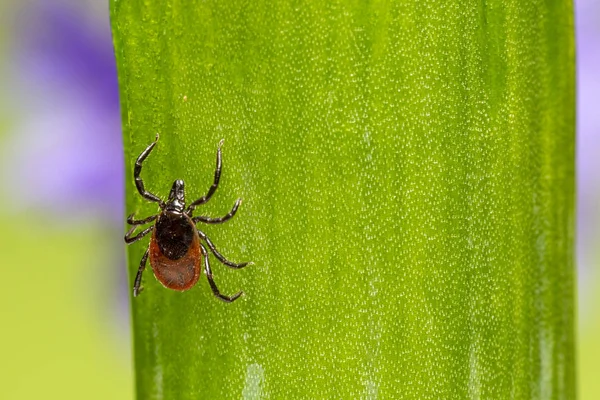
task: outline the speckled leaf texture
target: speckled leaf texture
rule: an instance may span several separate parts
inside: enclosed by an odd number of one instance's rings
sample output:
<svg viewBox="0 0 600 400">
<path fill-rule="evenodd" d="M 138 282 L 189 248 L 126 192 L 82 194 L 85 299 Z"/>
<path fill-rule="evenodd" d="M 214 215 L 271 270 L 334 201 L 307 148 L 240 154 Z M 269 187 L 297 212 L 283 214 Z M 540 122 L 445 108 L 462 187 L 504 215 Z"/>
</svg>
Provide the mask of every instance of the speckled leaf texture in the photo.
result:
<svg viewBox="0 0 600 400">
<path fill-rule="evenodd" d="M 245 199 L 233 221 L 202 228 L 226 257 L 236 261 L 254 260 L 254 266 L 232 271 L 210 257 L 217 284 L 226 295 L 243 289 L 247 295 L 230 305 L 215 299 L 204 275 L 192 290 L 181 293 L 163 288 L 147 268 L 141 296 L 132 300 L 137 399 L 574 399 L 574 142 L 575 138 L 573 10 L 571 0 L 407 1 L 257 1 L 110 0 L 120 85 L 127 173 L 127 211 L 142 217 L 158 212 L 155 204 L 143 201 L 134 188 L 132 173 L 134 160 L 159 131 L 161 139 L 141 172 L 148 189 L 166 199 L 173 180 L 185 179 L 188 202 L 203 195 L 211 184 L 218 141 L 224 138 L 222 182 L 213 199 L 196 214 L 224 216 L 238 197 Z M 128 246 L 130 286 L 149 240 Z"/>
</svg>

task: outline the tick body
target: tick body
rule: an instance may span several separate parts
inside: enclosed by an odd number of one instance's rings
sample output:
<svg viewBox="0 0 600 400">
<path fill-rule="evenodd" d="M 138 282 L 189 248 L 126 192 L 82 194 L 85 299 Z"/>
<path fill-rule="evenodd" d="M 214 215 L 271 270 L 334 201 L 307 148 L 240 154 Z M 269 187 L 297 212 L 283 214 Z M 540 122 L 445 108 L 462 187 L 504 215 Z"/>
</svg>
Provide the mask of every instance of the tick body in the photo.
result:
<svg viewBox="0 0 600 400">
<path fill-rule="evenodd" d="M 125 242 L 129 244 L 138 241 L 152 231 L 149 247 L 142 257 L 134 284 L 133 293 L 136 298 L 141 291 L 141 281 L 148 257 L 155 276 L 166 288 L 181 291 L 189 290 L 197 283 L 203 267 L 214 295 L 225 302 L 231 302 L 243 295 L 241 291 L 231 296 L 222 295 L 214 281 L 206 248 L 204 242 L 219 261 L 231 268 L 239 269 L 251 264 L 246 262 L 238 264 L 230 261 L 220 254 L 206 234 L 197 228 L 195 224 L 201 222 L 208 224 L 219 224 L 227 221 L 235 215 L 242 199 L 236 201 L 231 211 L 223 217 L 215 218 L 204 216 L 192 216 L 196 207 L 205 203 L 210 199 L 218 187 L 221 171 L 221 148 L 223 141 L 219 143 L 217 151 L 217 163 L 213 183 L 206 195 L 193 202 L 186 209 L 184 182 L 178 179 L 173 183 L 168 199 L 165 203 L 157 196 L 147 191 L 140 176 L 142 164 L 157 143 L 159 136 L 137 158 L 134 169 L 134 176 L 137 189 L 141 196 L 150 201 L 158 203 L 161 211 L 157 214 L 141 220 L 135 220 L 132 213 L 126 220 L 132 227 L 125 236 Z M 157 222 L 134 235 L 134 231 L 138 226 L 148 224 L 155 221 Z"/>
<path fill-rule="evenodd" d="M 200 250 L 200 243 L 199 236 L 191 219 L 187 215 L 168 212 L 160 214 L 150 242 L 149 252 L 150 264 L 157 279 L 167 288 L 181 291 L 188 290 L 196 284 L 200 275 L 202 256 Z"/>
</svg>

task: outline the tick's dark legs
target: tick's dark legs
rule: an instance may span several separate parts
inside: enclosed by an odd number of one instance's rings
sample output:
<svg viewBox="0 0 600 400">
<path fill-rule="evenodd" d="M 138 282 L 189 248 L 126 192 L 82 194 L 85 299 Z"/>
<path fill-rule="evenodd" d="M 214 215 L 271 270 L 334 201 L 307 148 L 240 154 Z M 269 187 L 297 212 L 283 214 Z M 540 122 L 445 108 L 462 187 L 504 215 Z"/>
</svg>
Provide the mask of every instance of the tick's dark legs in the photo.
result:
<svg viewBox="0 0 600 400">
<path fill-rule="evenodd" d="M 190 204 L 186 211 L 186 214 L 191 215 L 196 206 L 206 203 L 212 196 L 215 192 L 218 186 L 220 178 L 222 162 L 221 152 L 221 148 L 223 144 L 223 139 L 218 143 L 216 166 L 213 183 L 206 194 L 206 195 L 195 201 Z"/>
<path fill-rule="evenodd" d="M 128 224 L 133 225 L 142 225 L 150 222 L 155 220 L 158 216 L 158 214 L 146 218 L 142 220 L 136 220 L 133 218 L 135 214 L 136 213 L 132 213 L 132 214 L 128 216 L 127 221 Z"/>
<path fill-rule="evenodd" d="M 228 296 L 221 294 L 219 290 L 214 281 L 212 273 L 209 262 L 208 253 L 206 249 L 203 244 L 200 244 L 202 255 L 204 260 L 205 268 L 205 272 L 213 293 L 217 297 L 223 301 L 230 303 L 234 301 L 240 297 L 244 293 L 241 291 L 237 293 L 232 296 Z M 139 271 L 137 275 L 140 275 Z"/>
<path fill-rule="evenodd" d="M 240 269 L 250 264 L 254 264 L 251 262 L 247 262 L 238 264 L 228 260 L 222 255 L 218 252 L 214 245 L 208 237 L 202 231 L 198 230 L 198 233 L 201 239 L 205 241 L 215 256 L 220 262 L 229 267 L 235 269 Z"/>
<path fill-rule="evenodd" d="M 133 232 L 137 227 L 135 224 L 126 234 L 124 238 L 126 243 L 129 244 L 137 241 L 141 239 L 150 232 L 154 229 L 155 225 L 153 225 L 145 229 L 136 235 L 132 237 Z"/>
<path fill-rule="evenodd" d="M 192 218 L 194 223 L 201 222 L 209 224 L 219 224 L 225 222 L 233 217 L 236 213 L 239 206 L 241 205 L 242 199 L 238 199 L 235 203 L 231 211 L 226 215 L 222 217 L 217 218 L 213 218 L 205 216 L 197 216 Z"/>
<path fill-rule="evenodd" d="M 142 275 L 145 269 L 147 260 L 149 253 L 149 249 L 147 249 L 142 258 L 140 262 L 140 264 L 134 283 L 133 293 L 134 297 L 136 297 L 140 294 L 141 290 L 140 287 L 141 283 Z"/>
<path fill-rule="evenodd" d="M 143 161 L 145 160 L 152 150 L 156 144 L 160 136 L 157 133 L 155 141 L 150 144 L 139 156 L 136 161 L 134 169 L 134 177 L 136 186 L 141 196 L 150 201 L 156 202 L 160 204 L 161 208 L 163 208 L 164 204 L 160 198 L 153 194 L 145 190 L 142 178 L 140 176 Z"/>
</svg>

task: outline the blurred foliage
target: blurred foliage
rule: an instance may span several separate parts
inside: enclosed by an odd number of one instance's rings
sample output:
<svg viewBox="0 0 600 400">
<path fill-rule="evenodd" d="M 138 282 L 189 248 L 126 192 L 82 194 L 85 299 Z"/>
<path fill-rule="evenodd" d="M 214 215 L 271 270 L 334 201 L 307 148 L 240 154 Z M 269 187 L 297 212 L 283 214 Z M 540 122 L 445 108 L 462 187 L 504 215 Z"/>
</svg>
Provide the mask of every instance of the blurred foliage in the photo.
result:
<svg viewBox="0 0 600 400">
<path fill-rule="evenodd" d="M 598 380 L 598 368 L 600 357 L 600 342 L 598 339 L 600 336 L 600 319 L 597 314 L 600 309 L 600 291 L 595 290 L 590 302 L 587 306 L 588 310 L 596 315 L 587 315 L 580 324 L 579 341 L 577 348 L 578 352 L 577 356 L 578 360 L 578 380 L 580 384 L 579 394 L 581 399 L 597 399 L 600 395 L 600 380 Z M 600 283 L 597 278 L 593 285 L 596 287 L 600 286 Z"/>
<path fill-rule="evenodd" d="M 40 215 L 9 215 L 0 215 L 0 263 L 5 282 L 0 293 L 2 328 L 0 338 L 0 371 L 1 381 L 0 399 L 131 399 L 131 376 L 126 357 L 118 358 L 118 350 L 127 350 L 126 342 L 120 336 L 124 333 L 115 329 L 114 315 L 106 315 L 106 293 L 114 293 L 115 282 L 107 280 L 105 270 L 112 270 L 112 257 L 106 254 L 108 245 L 91 225 L 78 224 L 66 227 Z"/>
<path fill-rule="evenodd" d="M 575 398 L 573 307 L 574 147 L 574 54 L 572 5 L 569 1 L 407 2 L 200 2 L 112 0 L 111 13 L 120 84 L 127 173 L 127 210 L 143 217 L 157 212 L 157 205 L 145 203 L 135 191 L 131 174 L 134 159 L 160 131 L 161 139 L 142 171 L 148 190 L 165 197 L 174 178 L 186 180 L 189 200 L 202 196 L 211 183 L 217 142 L 225 137 L 222 183 L 209 205 L 196 212 L 223 216 L 238 196 L 246 199 L 233 221 L 204 229 L 224 254 L 236 261 L 254 260 L 256 265 L 240 271 L 228 270 L 211 257 L 216 281 L 225 294 L 245 289 L 247 296 L 230 305 L 214 299 L 204 276 L 192 291 L 181 293 L 163 289 L 147 268 L 142 296 L 132 300 L 137 398 L 416 398 Z M 147 241 L 129 246 L 129 276 L 132 283 Z"/>
</svg>

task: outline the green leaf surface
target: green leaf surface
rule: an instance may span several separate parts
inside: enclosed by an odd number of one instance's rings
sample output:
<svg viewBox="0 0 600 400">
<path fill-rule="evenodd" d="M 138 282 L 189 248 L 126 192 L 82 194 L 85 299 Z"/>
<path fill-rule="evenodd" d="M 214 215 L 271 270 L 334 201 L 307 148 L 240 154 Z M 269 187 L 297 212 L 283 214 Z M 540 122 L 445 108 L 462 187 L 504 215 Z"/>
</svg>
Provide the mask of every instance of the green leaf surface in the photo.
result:
<svg viewBox="0 0 600 400">
<path fill-rule="evenodd" d="M 181 293 L 163 288 L 146 269 L 142 296 L 132 299 L 137 394 L 139 399 L 307 399 L 574 398 L 574 66 L 573 14 L 571 1 L 317 1 L 241 1 L 111 0 L 112 24 L 119 72 L 127 175 L 127 211 L 143 217 L 157 212 L 156 204 L 145 202 L 136 192 L 131 173 L 136 156 L 160 133 L 161 139 L 141 172 L 148 189 L 166 199 L 173 180 L 185 179 L 188 202 L 203 195 L 211 184 L 217 143 L 224 138 L 222 183 L 212 200 L 196 214 L 224 216 L 239 196 L 245 200 L 234 219 L 223 225 L 201 227 L 225 255 L 234 261 L 254 260 L 255 266 L 232 271 L 210 257 L 217 284 L 226 295 L 244 289 L 246 296 L 229 305 L 214 298 L 204 275 L 192 290 Z M 129 246 L 129 275 L 131 284 L 148 240 Z"/>
</svg>

